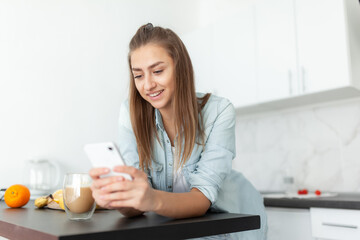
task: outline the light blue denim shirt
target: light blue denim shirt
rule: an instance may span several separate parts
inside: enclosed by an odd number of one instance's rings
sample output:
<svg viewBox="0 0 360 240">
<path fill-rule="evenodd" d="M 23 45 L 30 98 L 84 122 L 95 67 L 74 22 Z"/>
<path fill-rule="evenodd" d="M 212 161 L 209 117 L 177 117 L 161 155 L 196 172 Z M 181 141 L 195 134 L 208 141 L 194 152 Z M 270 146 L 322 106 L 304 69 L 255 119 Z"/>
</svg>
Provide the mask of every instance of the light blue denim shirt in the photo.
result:
<svg viewBox="0 0 360 240">
<path fill-rule="evenodd" d="M 216 211 L 260 215 L 261 219 L 261 229 L 227 235 L 211 237 L 207 239 L 242 239 L 261 240 L 266 238 L 266 231 L 267 229 L 266 218 L 262 197 L 241 173 L 232 170 L 232 161 L 235 156 L 235 110 L 232 104 L 226 99 L 212 95 L 202 110 L 205 134 L 205 147 L 196 144 L 192 152 L 190 159 L 188 159 L 183 168 L 182 173 L 191 189 L 196 188 L 202 192 L 211 202 L 211 210 Z M 154 144 L 152 166 L 147 172 L 149 181 L 153 188 L 169 192 L 172 192 L 174 159 L 172 153 L 170 140 L 164 128 L 159 110 L 155 109 L 156 127 L 160 142 L 154 137 Z M 127 165 L 133 166 L 139 169 L 139 160 L 135 136 L 132 129 L 129 112 L 129 105 L 127 100 L 122 105 L 120 110 L 119 131 L 119 139 L 118 144 L 121 154 Z M 204 94 L 198 93 L 197 96 L 201 98 Z"/>
</svg>

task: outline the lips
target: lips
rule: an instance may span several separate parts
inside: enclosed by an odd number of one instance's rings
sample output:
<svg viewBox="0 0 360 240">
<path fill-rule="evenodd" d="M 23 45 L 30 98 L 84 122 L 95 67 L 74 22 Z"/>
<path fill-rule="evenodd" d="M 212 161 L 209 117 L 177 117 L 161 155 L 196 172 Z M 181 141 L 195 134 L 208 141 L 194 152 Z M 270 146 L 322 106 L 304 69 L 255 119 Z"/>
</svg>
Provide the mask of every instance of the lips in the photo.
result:
<svg viewBox="0 0 360 240">
<path fill-rule="evenodd" d="M 155 98 L 159 96 L 164 90 L 162 90 L 148 94 L 147 95 L 152 98 Z"/>
</svg>

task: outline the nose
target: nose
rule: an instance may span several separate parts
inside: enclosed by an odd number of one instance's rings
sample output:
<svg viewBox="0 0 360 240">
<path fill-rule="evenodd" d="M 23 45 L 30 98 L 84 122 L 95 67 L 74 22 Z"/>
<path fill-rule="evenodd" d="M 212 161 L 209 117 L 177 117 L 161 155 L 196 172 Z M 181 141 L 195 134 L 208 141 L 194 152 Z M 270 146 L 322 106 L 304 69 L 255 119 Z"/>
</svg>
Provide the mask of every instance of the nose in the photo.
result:
<svg viewBox="0 0 360 240">
<path fill-rule="evenodd" d="M 156 83 L 153 79 L 151 75 L 146 75 L 144 81 L 145 79 L 144 88 L 146 91 L 150 91 L 154 88 L 156 87 Z"/>
</svg>

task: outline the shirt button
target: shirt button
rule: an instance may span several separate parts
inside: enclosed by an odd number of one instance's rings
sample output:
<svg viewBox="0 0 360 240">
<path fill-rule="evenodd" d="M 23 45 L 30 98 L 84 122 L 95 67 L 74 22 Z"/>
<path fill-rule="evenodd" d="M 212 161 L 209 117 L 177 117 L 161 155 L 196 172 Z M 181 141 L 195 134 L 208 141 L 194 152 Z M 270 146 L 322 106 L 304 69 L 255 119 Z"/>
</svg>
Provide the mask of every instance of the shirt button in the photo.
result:
<svg viewBox="0 0 360 240">
<path fill-rule="evenodd" d="M 172 166 L 172 163 L 169 163 L 169 166 Z"/>
<path fill-rule="evenodd" d="M 167 143 L 169 143 L 169 140 L 167 140 Z"/>
</svg>

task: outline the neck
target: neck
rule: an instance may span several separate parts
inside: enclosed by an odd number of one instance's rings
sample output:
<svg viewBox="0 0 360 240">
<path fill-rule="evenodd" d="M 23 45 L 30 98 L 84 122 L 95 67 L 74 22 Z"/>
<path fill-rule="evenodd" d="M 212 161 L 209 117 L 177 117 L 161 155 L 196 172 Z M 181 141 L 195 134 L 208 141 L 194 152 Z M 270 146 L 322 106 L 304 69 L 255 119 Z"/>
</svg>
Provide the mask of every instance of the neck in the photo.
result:
<svg viewBox="0 0 360 240">
<path fill-rule="evenodd" d="M 173 114 L 171 109 L 163 109 L 159 110 L 161 114 L 164 127 L 167 134 L 171 142 L 171 145 L 174 146 L 174 139 L 176 134 L 175 131 L 175 118 Z"/>
<path fill-rule="evenodd" d="M 161 115 L 164 126 L 165 125 L 169 126 L 174 124 L 174 116 L 171 115 L 173 114 L 167 114 L 169 113 L 160 110 Z"/>
<path fill-rule="evenodd" d="M 164 126 L 173 126 L 175 122 L 174 120 L 176 118 L 174 117 L 171 105 L 170 103 L 169 105 L 163 108 L 159 109 L 162 119 Z"/>
</svg>

